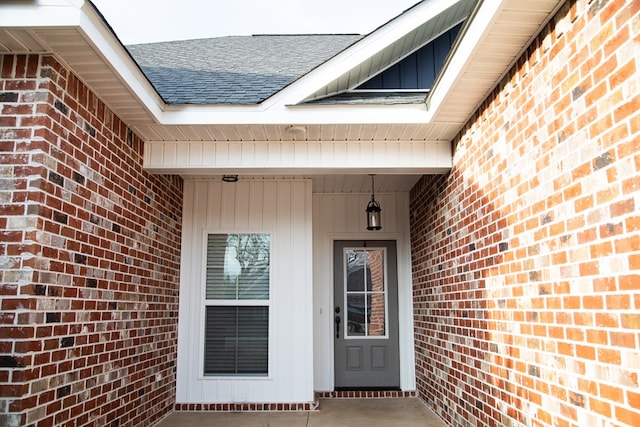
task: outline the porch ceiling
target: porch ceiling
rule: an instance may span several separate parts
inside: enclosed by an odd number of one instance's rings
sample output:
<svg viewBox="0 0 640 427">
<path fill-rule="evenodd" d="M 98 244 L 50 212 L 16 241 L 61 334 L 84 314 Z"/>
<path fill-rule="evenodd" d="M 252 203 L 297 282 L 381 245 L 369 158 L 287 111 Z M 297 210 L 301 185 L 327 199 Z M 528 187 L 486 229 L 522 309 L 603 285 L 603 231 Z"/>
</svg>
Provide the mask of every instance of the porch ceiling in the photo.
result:
<svg viewBox="0 0 640 427">
<path fill-rule="evenodd" d="M 371 189 L 371 177 L 366 174 L 336 174 L 334 175 L 280 175 L 268 176 L 260 175 L 240 176 L 240 180 L 244 181 L 276 179 L 289 179 L 293 180 L 302 179 L 312 179 L 312 189 L 314 193 L 326 193 L 330 194 L 343 193 L 370 193 Z M 394 174 L 390 175 L 375 175 L 375 194 L 409 192 L 416 182 L 420 179 L 421 175 L 403 175 Z M 219 180 L 223 177 L 220 175 L 205 175 L 201 176 L 192 176 L 188 179 Z"/>
<path fill-rule="evenodd" d="M 313 176 L 313 193 L 369 193 L 371 190 L 371 178 L 367 175 L 326 175 L 322 176 Z M 376 194 L 383 193 L 409 192 L 422 175 L 375 175 L 375 190 Z"/>
</svg>

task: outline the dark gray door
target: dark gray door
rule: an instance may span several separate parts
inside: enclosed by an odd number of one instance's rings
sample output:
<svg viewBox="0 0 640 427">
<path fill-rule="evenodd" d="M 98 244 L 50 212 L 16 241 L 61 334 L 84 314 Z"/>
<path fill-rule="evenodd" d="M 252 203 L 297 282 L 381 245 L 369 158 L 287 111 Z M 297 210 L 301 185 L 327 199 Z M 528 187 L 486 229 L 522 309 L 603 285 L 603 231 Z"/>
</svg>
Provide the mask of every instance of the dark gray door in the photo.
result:
<svg viewBox="0 0 640 427">
<path fill-rule="evenodd" d="M 399 370 L 396 241 L 334 241 L 334 295 L 335 389 L 399 389 Z"/>
</svg>

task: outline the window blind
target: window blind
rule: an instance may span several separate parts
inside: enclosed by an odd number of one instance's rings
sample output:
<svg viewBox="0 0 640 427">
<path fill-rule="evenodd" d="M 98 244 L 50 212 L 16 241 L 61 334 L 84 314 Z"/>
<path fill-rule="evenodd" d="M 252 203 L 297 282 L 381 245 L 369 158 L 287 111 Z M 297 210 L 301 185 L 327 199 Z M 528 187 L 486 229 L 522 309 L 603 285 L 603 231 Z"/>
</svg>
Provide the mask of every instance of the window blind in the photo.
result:
<svg viewBox="0 0 640 427">
<path fill-rule="evenodd" d="M 206 310 L 205 331 L 205 344 L 204 371 L 205 375 L 235 375 L 239 374 L 256 375 L 268 375 L 268 336 L 269 324 L 268 306 L 240 306 L 236 307 L 220 306 L 207 306 Z"/>
</svg>

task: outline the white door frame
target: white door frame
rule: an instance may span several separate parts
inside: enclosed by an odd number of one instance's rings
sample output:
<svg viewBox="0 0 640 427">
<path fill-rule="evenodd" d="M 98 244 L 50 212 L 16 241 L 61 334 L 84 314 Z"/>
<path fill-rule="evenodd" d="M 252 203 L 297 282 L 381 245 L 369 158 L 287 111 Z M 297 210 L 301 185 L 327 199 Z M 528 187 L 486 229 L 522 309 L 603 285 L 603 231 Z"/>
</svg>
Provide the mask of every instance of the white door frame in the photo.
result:
<svg viewBox="0 0 640 427">
<path fill-rule="evenodd" d="M 366 233 L 326 233 L 324 247 L 330 250 L 328 257 L 331 261 L 331 268 L 330 275 L 333 279 L 334 268 L 333 263 L 333 248 L 335 240 L 395 240 L 397 245 L 398 279 L 398 311 L 400 374 L 400 387 L 402 391 L 416 391 L 415 372 L 415 367 L 413 311 L 410 245 L 408 234 L 400 233 L 368 232 Z M 335 388 L 334 343 L 332 338 L 326 353 L 330 355 L 329 363 L 331 372 L 330 385 L 330 390 L 315 390 L 319 391 L 333 391 Z M 333 309 L 324 317 L 323 328 L 328 328 L 333 336 L 334 325 Z M 330 300 L 329 304 L 333 307 L 334 295 L 333 283 L 331 283 Z"/>
</svg>

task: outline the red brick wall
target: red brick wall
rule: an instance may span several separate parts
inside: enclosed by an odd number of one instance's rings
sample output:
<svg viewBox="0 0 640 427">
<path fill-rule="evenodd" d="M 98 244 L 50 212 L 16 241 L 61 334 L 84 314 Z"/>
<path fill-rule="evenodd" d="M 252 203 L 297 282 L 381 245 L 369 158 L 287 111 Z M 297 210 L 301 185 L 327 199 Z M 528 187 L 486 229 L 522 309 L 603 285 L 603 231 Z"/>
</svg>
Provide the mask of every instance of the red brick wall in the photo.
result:
<svg viewBox="0 0 640 427">
<path fill-rule="evenodd" d="M 142 142 L 80 81 L 49 56 L 0 56 L 0 279 L 0 425 L 70 425 L 120 426 L 149 425 L 171 409 L 175 401 L 175 371 L 182 187 L 180 178 L 149 175 L 142 170 Z"/>
<path fill-rule="evenodd" d="M 640 426 L 640 1 L 579 0 L 566 3 L 457 137 L 453 169 L 448 176 L 423 178 L 411 192 L 412 239 L 418 394 L 452 426 Z"/>
</svg>

